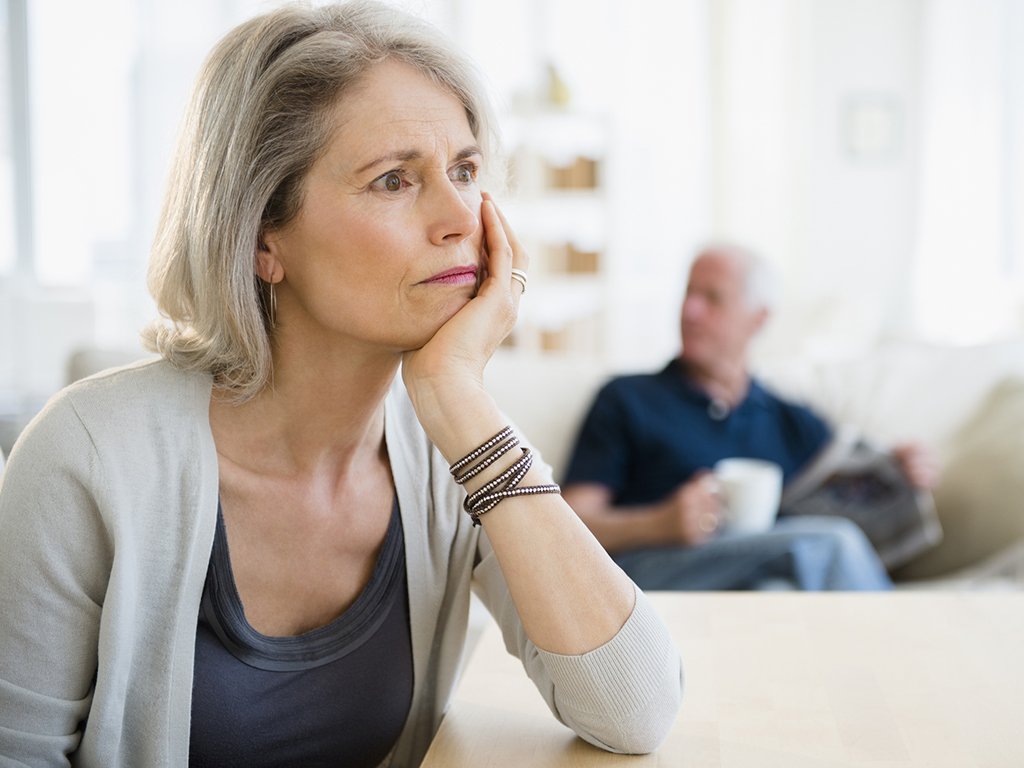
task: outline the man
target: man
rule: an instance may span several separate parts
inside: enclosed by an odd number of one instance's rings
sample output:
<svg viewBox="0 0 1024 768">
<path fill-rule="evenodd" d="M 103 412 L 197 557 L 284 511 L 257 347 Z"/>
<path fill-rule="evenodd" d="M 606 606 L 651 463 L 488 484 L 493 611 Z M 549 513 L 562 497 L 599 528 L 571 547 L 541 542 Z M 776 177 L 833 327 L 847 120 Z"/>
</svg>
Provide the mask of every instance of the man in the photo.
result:
<svg viewBox="0 0 1024 768">
<path fill-rule="evenodd" d="M 806 407 L 780 399 L 757 382 L 748 372 L 747 357 L 751 341 L 770 316 L 771 271 L 755 254 L 734 246 L 718 245 L 703 249 L 692 265 L 681 315 L 682 352 L 659 373 L 615 378 L 600 391 L 582 426 L 564 483 L 564 497 L 628 574 L 644 589 L 747 589 L 784 581 L 802 589 L 885 589 L 892 586 L 884 568 L 861 530 L 849 520 L 833 517 L 781 517 L 770 531 L 762 534 L 719 533 L 720 505 L 709 469 L 720 459 L 735 456 L 762 458 L 780 464 L 785 481 L 797 475 L 831 438 L 830 426 Z M 901 446 L 893 452 L 912 483 L 926 487 L 933 479 L 927 456 L 915 446 Z"/>
</svg>

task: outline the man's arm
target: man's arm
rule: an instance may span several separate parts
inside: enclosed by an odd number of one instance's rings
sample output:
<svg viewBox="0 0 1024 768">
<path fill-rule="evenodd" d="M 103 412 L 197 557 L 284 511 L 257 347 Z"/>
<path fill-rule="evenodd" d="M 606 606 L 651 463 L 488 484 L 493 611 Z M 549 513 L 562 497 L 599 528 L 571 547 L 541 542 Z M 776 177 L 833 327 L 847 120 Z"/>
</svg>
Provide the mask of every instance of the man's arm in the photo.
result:
<svg viewBox="0 0 1024 768">
<path fill-rule="evenodd" d="M 681 485 L 662 501 L 650 505 L 631 507 L 615 507 L 612 502 L 612 489 L 598 483 L 573 483 L 563 488 L 563 496 L 604 547 L 611 553 L 633 549 L 662 546 L 693 546 L 702 543 L 715 533 L 719 525 L 720 506 L 714 483 L 709 473 L 700 473 Z"/>
</svg>

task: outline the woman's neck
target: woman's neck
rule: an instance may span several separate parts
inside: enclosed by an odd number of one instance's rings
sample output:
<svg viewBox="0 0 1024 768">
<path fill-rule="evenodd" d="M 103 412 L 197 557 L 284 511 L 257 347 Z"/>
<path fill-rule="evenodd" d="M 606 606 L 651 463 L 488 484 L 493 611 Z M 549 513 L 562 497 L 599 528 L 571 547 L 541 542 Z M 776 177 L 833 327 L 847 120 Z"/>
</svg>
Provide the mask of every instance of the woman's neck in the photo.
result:
<svg viewBox="0 0 1024 768">
<path fill-rule="evenodd" d="M 218 451 L 223 458 L 258 471 L 293 474 L 343 470 L 366 459 L 379 456 L 383 440 L 384 401 L 398 368 L 401 356 L 325 349 L 318 357 L 275 351 L 273 376 L 270 383 L 252 400 L 236 406 L 216 395 L 211 403 L 210 416 Z"/>
</svg>

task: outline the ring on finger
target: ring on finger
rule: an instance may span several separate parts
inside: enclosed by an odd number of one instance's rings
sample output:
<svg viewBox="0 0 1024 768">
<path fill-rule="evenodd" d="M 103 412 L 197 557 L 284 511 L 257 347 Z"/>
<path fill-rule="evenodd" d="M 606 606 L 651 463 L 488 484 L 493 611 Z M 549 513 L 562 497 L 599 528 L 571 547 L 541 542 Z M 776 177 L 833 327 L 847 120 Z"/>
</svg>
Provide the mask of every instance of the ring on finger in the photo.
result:
<svg viewBox="0 0 1024 768">
<path fill-rule="evenodd" d="M 718 529 L 718 518 L 715 514 L 708 512 L 701 514 L 698 520 L 698 528 L 705 533 L 712 533 Z"/>
<path fill-rule="evenodd" d="M 515 281 L 519 282 L 522 288 L 522 293 L 526 293 L 527 281 L 527 274 L 524 270 L 513 268 L 511 271 L 511 278 Z"/>
</svg>

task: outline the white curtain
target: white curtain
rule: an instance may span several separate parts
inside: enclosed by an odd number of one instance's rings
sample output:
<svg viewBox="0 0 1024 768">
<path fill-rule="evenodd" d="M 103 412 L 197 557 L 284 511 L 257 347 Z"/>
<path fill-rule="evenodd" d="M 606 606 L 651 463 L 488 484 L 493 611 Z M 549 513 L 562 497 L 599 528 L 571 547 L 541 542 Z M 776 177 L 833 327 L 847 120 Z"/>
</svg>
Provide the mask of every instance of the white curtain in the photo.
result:
<svg viewBox="0 0 1024 768">
<path fill-rule="evenodd" d="M 1024 263 L 1024 122 L 1024 62 L 1020 49 L 1024 46 L 1024 10 L 1016 0 L 929 0 L 924 6 L 919 220 L 915 258 L 914 319 L 918 331 L 927 337 L 954 342 L 982 342 L 1020 329 Z"/>
</svg>

